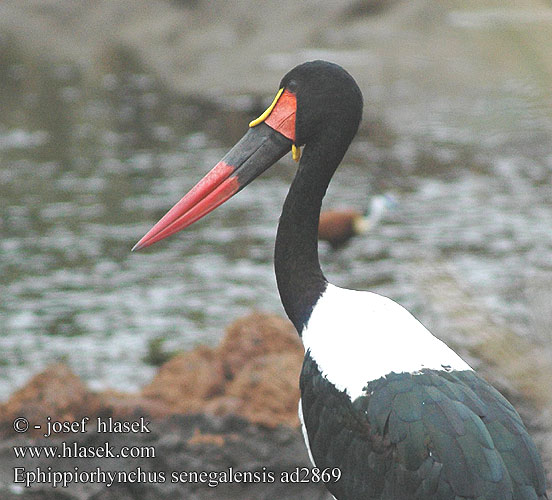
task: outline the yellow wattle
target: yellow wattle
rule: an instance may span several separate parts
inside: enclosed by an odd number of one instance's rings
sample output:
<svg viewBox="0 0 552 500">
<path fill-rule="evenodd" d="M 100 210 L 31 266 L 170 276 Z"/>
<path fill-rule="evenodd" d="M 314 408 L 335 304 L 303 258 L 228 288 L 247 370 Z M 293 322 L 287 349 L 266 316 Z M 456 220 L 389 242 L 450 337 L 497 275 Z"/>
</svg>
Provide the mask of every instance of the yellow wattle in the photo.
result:
<svg viewBox="0 0 552 500">
<path fill-rule="evenodd" d="M 268 108 L 257 118 L 249 123 L 250 128 L 254 127 L 260 123 L 264 122 L 268 116 L 269 116 L 273 109 L 275 107 L 278 100 L 283 92 L 284 88 L 281 88 L 276 95 L 274 99 Z"/>
</svg>

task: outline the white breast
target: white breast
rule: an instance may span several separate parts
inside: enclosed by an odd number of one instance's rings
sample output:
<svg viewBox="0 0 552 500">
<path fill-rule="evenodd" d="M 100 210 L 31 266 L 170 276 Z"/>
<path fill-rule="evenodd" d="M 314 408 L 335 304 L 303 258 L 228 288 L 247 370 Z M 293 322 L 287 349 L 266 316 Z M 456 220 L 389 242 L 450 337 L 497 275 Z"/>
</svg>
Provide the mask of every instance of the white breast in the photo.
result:
<svg viewBox="0 0 552 500">
<path fill-rule="evenodd" d="M 471 370 L 470 366 L 445 344 L 434 336 L 403 307 L 389 299 L 374 293 L 343 289 L 330 284 L 318 301 L 302 334 L 305 350 L 309 349 L 320 370 L 338 389 L 347 391 L 352 400 L 361 395 L 367 383 L 393 372 L 417 372 L 424 368 L 433 369 Z"/>
</svg>

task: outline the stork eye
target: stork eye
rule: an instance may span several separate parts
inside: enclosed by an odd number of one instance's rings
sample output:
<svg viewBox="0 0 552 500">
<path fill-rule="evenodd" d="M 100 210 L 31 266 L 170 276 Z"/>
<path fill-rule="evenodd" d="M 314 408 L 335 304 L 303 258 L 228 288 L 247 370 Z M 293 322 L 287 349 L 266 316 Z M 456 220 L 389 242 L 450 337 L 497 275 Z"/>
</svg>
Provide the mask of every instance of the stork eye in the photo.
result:
<svg viewBox="0 0 552 500">
<path fill-rule="evenodd" d="M 286 88 L 290 91 L 293 92 L 295 92 L 297 88 L 297 84 L 295 80 L 291 80 L 286 84 Z"/>
</svg>

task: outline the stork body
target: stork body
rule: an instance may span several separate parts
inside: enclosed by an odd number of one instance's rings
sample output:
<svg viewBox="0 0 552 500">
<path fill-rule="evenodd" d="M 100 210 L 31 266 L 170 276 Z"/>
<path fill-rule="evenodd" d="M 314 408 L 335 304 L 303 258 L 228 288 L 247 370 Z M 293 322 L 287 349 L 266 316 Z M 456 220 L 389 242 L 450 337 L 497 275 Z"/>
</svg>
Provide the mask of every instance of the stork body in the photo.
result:
<svg viewBox="0 0 552 500">
<path fill-rule="evenodd" d="M 351 76 L 339 66 L 318 60 L 295 67 L 282 80 L 279 93 L 270 108 L 252 124 L 248 133 L 202 181 L 185 196 L 135 247 L 145 247 L 193 223 L 235 194 L 292 148 L 295 159 L 304 144 L 303 155 L 283 207 L 275 246 L 275 269 L 280 298 L 306 349 L 300 380 L 301 392 L 300 412 L 307 446 L 313 462 L 321 469 L 338 467 L 343 472 L 339 481 L 326 484 L 329 490 L 338 500 L 542 500 L 547 499 L 543 468 L 537 450 L 516 411 L 500 393 L 476 374 L 459 356 L 434 336 L 400 305 L 375 293 L 341 289 L 328 283 L 319 266 L 317 241 L 321 203 L 329 183 L 358 128 L 363 108 L 361 92 Z"/>
</svg>

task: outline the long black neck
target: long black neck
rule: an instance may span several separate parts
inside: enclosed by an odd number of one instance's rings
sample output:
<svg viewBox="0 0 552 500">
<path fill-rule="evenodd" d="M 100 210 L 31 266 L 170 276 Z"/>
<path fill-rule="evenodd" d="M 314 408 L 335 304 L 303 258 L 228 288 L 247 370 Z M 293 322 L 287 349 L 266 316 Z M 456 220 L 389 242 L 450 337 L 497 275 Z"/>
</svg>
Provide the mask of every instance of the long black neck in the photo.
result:
<svg viewBox="0 0 552 500">
<path fill-rule="evenodd" d="M 320 267 L 318 255 L 318 229 L 321 204 L 330 181 L 350 142 L 342 139 L 341 141 L 321 139 L 305 146 L 298 170 L 285 201 L 278 228 L 275 250 L 275 272 L 281 300 L 288 316 L 300 335 L 308 320 L 316 303 L 327 287 L 327 281 Z"/>
</svg>

